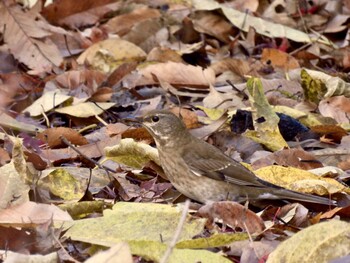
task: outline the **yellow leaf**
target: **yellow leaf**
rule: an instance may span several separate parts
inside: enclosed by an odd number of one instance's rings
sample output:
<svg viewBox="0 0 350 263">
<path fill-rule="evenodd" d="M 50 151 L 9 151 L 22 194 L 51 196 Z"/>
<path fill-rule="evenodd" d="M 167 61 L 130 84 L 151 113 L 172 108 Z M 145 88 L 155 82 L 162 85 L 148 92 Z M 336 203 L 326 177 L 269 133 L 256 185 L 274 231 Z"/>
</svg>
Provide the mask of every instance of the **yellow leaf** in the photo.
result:
<svg viewBox="0 0 350 263">
<path fill-rule="evenodd" d="M 225 110 L 223 109 L 214 108 L 212 109 L 213 108 L 208 108 L 201 106 L 195 106 L 198 108 L 205 112 L 205 113 L 210 119 L 215 121 L 216 120 L 220 119 L 220 118 L 225 112 Z"/>
<path fill-rule="evenodd" d="M 101 114 L 106 110 L 114 106 L 116 104 L 114 103 L 103 102 L 99 103 L 85 102 L 84 103 L 80 103 L 75 105 L 65 107 L 58 109 L 55 111 L 63 114 L 67 114 L 73 116 L 81 118 L 86 118 Z"/>
<path fill-rule="evenodd" d="M 126 241 L 130 244 L 134 242 L 145 241 L 161 241 L 167 244 L 172 240 L 175 231 L 182 214 L 182 209 L 171 205 L 148 203 L 137 203 L 119 202 L 113 206 L 113 210 L 104 210 L 104 216 L 99 218 L 93 218 L 77 220 L 64 226 L 69 228 L 64 236 L 77 240 L 90 243 L 109 247 L 121 241 Z M 188 240 L 202 232 L 207 219 L 195 218 L 188 215 L 183 226 L 179 241 Z"/>
<path fill-rule="evenodd" d="M 248 131 L 244 134 L 248 137 L 259 143 L 263 144 L 272 151 L 279 150 L 283 148 L 288 148 L 288 145 L 281 135 L 278 126 L 279 118 L 270 105 L 267 100 L 264 94 L 262 84 L 260 79 L 256 78 L 250 78 L 247 82 L 247 88 L 249 92 L 249 98 L 251 105 L 255 131 Z"/>
<path fill-rule="evenodd" d="M 145 60 L 147 54 L 140 48 L 134 44 L 128 41 L 120 39 L 106 39 L 108 40 L 101 41 L 91 46 L 81 54 L 77 60 L 79 64 L 84 64 L 86 61 L 96 69 L 108 73 L 112 71 L 119 65 L 124 62 L 137 61 L 137 62 Z"/>
<path fill-rule="evenodd" d="M 106 159 L 111 160 L 115 162 L 124 164 L 128 166 L 133 167 L 140 169 L 141 168 L 150 161 L 153 161 L 159 165 L 160 163 L 157 149 L 152 147 L 147 144 L 141 142 L 137 142 L 130 138 L 126 138 L 121 140 L 119 144 L 114 146 L 109 147 L 105 147 Z"/>
<path fill-rule="evenodd" d="M 350 188 L 343 185 L 331 178 L 323 178 L 316 175 L 310 172 L 296 168 L 292 167 L 286 167 L 274 165 L 272 166 L 267 166 L 259 169 L 254 172 L 260 178 L 266 181 L 279 186 L 295 191 L 311 194 L 315 193 L 319 195 L 328 195 L 336 193 L 345 192 L 350 193 Z"/>
<path fill-rule="evenodd" d="M 336 220 L 331 220 L 331 221 L 319 223 L 304 229 L 297 233 L 287 240 L 281 243 L 268 257 L 267 263 L 278 263 L 282 262 L 289 263 L 312 262 L 323 263 L 331 262 L 332 260 L 350 254 L 350 244 L 349 240 L 350 232 L 350 223 Z"/>
<path fill-rule="evenodd" d="M 302 87 L 304 91 L 305 100 L 318 104 L 323 97 L 326 93 L 327 90 L 324 82 L 320 79 L 311 77 L 305 69 L 301 69 L 301 77 Z"/>
<path fill-rule="evenodd" d="M 66 169 L 58 168 L 49 173 L 46 177 L 39 181 L 39 185 L 44 188 L 47 188 L 52 194 L 65 200 L 78 200 L 84 195 L 85 191 L 85 187 L 69 173 Z"/>
</svg>

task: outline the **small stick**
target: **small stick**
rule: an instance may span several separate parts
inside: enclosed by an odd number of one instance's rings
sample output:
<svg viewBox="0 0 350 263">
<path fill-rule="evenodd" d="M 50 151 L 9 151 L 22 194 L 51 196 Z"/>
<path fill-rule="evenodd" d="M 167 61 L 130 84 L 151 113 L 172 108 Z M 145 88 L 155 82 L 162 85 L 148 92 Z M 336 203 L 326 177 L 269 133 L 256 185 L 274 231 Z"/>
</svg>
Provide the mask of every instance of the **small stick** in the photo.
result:
<svg viewBox="0 0 350 263">
<path fill-rule="evenodd" d="M 115 173 L 115 171 L 106 166 L 102 165 L 96 161 L 89 157 L 85 155 L 76 147 L 67 140 L 64 136 L 60 136 L 61 141 L 68 146 L 73 150 L 88 160 L 93 163 L 98 167 L 101 169 L 105 169 L 107 171 L 111 171 L 109 172 Z"/>
<path fill-rule="evenodd" d="M 190 204 L 190 200 L 188 198 L 185 202 L 181 217 L 178 224 L 176 231 L 173 237 L 173 238 L 169 244 L 167 249 L 162 258 L 160 261 L 160 263 L 166 263 L 172 252 L 178 240 L 183 228 L 185 221 L 189 208 Z"/>
</svg>

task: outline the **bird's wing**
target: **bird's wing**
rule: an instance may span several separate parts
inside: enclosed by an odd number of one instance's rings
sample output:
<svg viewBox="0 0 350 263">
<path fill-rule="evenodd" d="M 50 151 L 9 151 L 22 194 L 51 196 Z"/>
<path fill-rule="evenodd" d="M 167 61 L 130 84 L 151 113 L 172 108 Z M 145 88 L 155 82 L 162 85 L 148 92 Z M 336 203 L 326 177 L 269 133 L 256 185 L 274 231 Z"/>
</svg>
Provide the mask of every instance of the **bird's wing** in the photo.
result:
<svg viewBox="0 0 350 263">
<path fill-rule="evenodd" d="M 265 186 L 251 171 L 239 163 L 235 161 L 220 151 L 220 150 L 213 146 L 208 144 L 195 144 L 195 148 L 191 143 L 185 149 L 182 156 L 184 160 L 193 172 L 195 174 L 199 176 L 206 176 L 216 180 L 220 180 L 229 182 L 235 184 L 240 185 L 261 187 Z"/>
</svg>

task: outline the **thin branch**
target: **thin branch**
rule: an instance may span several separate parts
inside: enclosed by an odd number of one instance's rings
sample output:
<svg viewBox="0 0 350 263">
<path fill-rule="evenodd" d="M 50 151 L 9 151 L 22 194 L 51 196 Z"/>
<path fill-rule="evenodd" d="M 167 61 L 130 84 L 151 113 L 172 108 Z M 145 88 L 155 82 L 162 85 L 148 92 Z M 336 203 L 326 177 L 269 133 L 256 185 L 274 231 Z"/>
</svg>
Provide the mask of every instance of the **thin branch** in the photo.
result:
<svg viewBox="0 0 350 263">
<path fill-rule="evenodd" d="M 63 136 L 60 136 L 61 141 L 68 146 L 73 150 L 86 159 L 93 163 L 101 169 L 103 169 L 110 172 L 114 173 L 115 171 L 106 166 L 102 165 L 98 162 L 89 157 L 84 154 L 76 147 L 71 143 Z"/>
<path fill-rule="evenodd" d="M 167 249 L 162 258 L 160 261 L 160 263 L 166 263 L 172 252 L 179 238 L 183 228 L 186 218 L 189 208 L 190 204 L 190 200 L 188 198 L 185 202 L 180 220 L 179 221 L 176 231 L 173 237 L 173 238 L 169 244 Z"/>
</svg>

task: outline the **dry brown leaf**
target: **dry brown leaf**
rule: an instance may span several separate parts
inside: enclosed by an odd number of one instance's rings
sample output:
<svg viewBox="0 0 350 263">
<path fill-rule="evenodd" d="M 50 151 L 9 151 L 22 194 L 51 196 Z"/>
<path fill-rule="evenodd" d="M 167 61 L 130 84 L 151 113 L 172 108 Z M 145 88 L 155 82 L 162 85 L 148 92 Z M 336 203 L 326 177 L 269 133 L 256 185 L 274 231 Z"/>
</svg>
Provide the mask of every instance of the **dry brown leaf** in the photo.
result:
<svg viewBox="0 0 350 263">
<path fill-rule="evenodd" d="M 160 16 L 160 12 L 158 10 L 146 7 L 141 7 L 143 8 L 137 8 L 132 11 L 129 13 L 120 15 L 115 17 L 111 19 L 105 24 L 101 27 L 104 29 L 109 33 L 115 33 L 119 35 L 120 36 L 122 36 L 129 32 L 130 30 L 135 24 L 140 23 L 152 18 L 156 18 Z"/>
<path fill-rule="evenodd" d="M 291 203 L 293 204 L 288 204 L 277 210 L 276 216 L 280 218 L 285 222 L 296 227 L 305 227 L 309 225 L 308 218 L 308 209 L 306 208 L 302 205 L 298 203 Z"/>
<path fill-rule="evenodd" d="M 169 110 L 175 114 L 175 115 L 179 116 L 181 115 L 182 120 L 185 124 L 187 128 L 187 129 L 191 129 L 198 128 L 200 125 L 198 121 L 198 117 L 196 113 L 190 110 L 182 108 L 181 109 L 178 107 L 174 107 Z"/>
<path fill-rule="evenodd" d="M 131 138 L 137 141 L 142 141 L 146 143 L 150 143 L 154 142 L 154 140 L 153 138 L 146 129 L 147 128 L 141 127 L 140 128 L 136 128 L 128 129 L 122 133 L 122 139 L 127 138 Z"/>
<path fill-rule="evenodd" d="M 301 149 L 282 149 L 284 150 L 277 151 L 265 157 L 259 159 L 252 163 L 252 168 L 257 169 L 266 166 L 275 164 L 283 166 L 290 166 L 298 168 L 305 170 L 314 169 L 314 168 L 323 167 L 322 163 L 317 160 L 313 155 Z"/>
<path fill-rule="evenodd" d="M 327 117 L 331 117 L 335 119 L 338 123 L 349 123 L 350 105 L 350 99 L 342 95 L 343 96 L 336 96 L 322 100 L 319 104 L 319 110 L 322 115 Z"/>
<path fill-rule="evenodd" d="M 51 34 L 37 26 L 36 27 L 36 22 L 33 17 L 24 12 L 17 7 L 12 7 L 9 5 L 5 4 L 5 0 L 0 3 L 0 15 L 2 18 L 0 21 L 0 27 L 3 28 L 6 22 L 6 28 L 4 38 L 8 45 L 8 47 L 16 59 L 25 64 L 35 72 L 38 73 L 51 71 L 53 66 L 59 66 L 63 60 L 58 49 L 49 38 L 43 39 Z"/>
<path fill-rule="evenodd" d="M 180 54 L 174 50 L 164 47 L 155 47 L 148 53 L 146 61 L 152 62 L 150 61 L 162 62 L 166 63 L 166 62 L 170 61 L 178 63 L 184 63 L 183 59 L 182 59 Z"/>
<path fill-rule="evenodd" d="M 116 135 L 121 134 L 127 130 L 131 128 L 130 127 L 122 123 L 112 123 L 114 124 L 109 124 L 106 126 L 106 130 L 107 134 L 111 137 Z"/>
<path fill-rule="evenodd" d="M 156 46 L 160 45 L 169 39 L 169 34 L 168 29 L 164 27 L 163 23 L 161 18 L 152 18 L 136 24 L 135 24 L 129 32 L 122 37 L 123 39 L 133 43 L 138 46 L 146 52 L 148 52 Z"/>
<path fill-rule="evenodd" d="M 232 26 L 223 16 L 216 14 L 212 12 L 202 11 L 198 11 L 192 16 L 192 20 L 194 27 L 194 29 L 201 33 L 207 34 L 215 37 L 224 42 L 228 43 L 232 40 L 230 40 L 230 36 L 233 32 L 233 30 Z"/>
<path fill-rule="evenodd" d="M 38 203 L 28 201 L 20 205 L 12 207 L 2 211 L 0 215 L 0 224 L 2 225 L 18 227 L 27 227 L 34 226 L 38 224 L 44 224 L 51 221 L 72 221 L 72 219 L 68 213 L 63 211 L 59 208 L 57 206 L 45 204 L 36 204 Z"/>
<path fill-rule="evenodd" d="M 266 62 L 270 61 L 272 65 L 272 66 L 281 68 L 286 71 L 292 70 L 293 69 L 300 68 L 300 66 L 298 62 L 295 58 L 284 52 L 277 49 L 269 48 L 264 48 L 262 54 L 261 61 L 266 63 Z"/>
<path fill-rule="evenodd" d="M 120 140 L 120 136 L 114 136 L 114 137 L 106 139 L 78 147 L 78 150 L 84 155 L 90 158 L 97 158 L 101 157 L 104 153 L 104 148 L 111 145 L 117 145 Z M 67 160 L 73 160 L 79 156 L 79 154 L 70 148 L 65 148 L 61 149 L 48 149 L 42 152 L 40 155 L 43 160 L 48 160 L 51 162 L 55 163 L 55 162 L 59 163 L 63 162 Z"/>
<path fill-rule="evenodd" d="M 74 28 L 82 26 L 87 25 L 95 24 L 101 16 L 102 17 L 106 13 L 116 9 L 120 7 L 120 3 L 113 3 L 116 1 L 110 0 L 102 0 L 98 1 L 90 0 L 79 1 L 63 0 L 58 0 L 60 1 L 55 1 L 43 9 L 42 13 L 45 18 L 53 24 L 68 25 Z"/>
<path fill-rule="evenodd" d="M 68 141 L 74 145 L 83 145 L 88 144 L 88 142 L 86 138 L 76 131 L 70 128 L 62 127 L 57 127 L 53 128 L 49 128 L 42 132 L 37 135 L 37 138 L 44 142 L 48 144 L 49 147 L 53 149 L 58 148 L 64 148 L 68 146 L 62 142 L 61 137 L 62 136 L 68 140 Z"/>
<path fill-rule="evenodd" d="M 227 58 L 219 61 L 210 66 L 214 71 L 216 75 L 220 74 L 225 71 L 232 71 L 237 74 L 242 78 L 247 75 L 259 77 L 261 75 L 257 72 L 262 69 L 263 65 L 260 61 L 255 61 L 251 59 L 246 60 L 246 59 Z"/>
<path fill-rule="evenodd" d="M 5 74 L 0 74 L 0 106 L 3 107 L 7 106 L 11 102 L 15 101 L 15 97 L 21 96 L 26 94 L 30 91 L 35 91 L 38 86 L 40 85 L 37 80 L 33 78 L 22 72 L 17 72 L 10 70 L 12 72 Z M 25 103 L 16 103 L 18 104 L 16 108 L 17 111 L 21 111 L 26 107 Z M 0 56 L 1 63 L 5 66 L 9 65 L 7 61 Z M 3 71 L 0 70 L 0 72 L 5 72 Z M 1 51 L 0 55 L 1 56 Z"/>
<path fill-rule="evenodd" d="M 325 137 L 325 139 L 333 141 L 337 143 L 341 143 L 340 142 L 344 136 L 345 136 L 348 134 L 346 130 L 339 126 L 333 125 L 318 125 L 316 126 L 311 127 L 311 128 L 312 131 L 320 135 Z"/>
<path fill-rule="evenodd" d="M 136 69 L 138 63 L 136 62 L 125 62 L 116 68 L 108 77 L 104 85 L 112 87 L 112 86 L 117 84 L 127 75 L 131 72 Z"/>
<path fill-rule="evenodd" d="M 83 85 L 88 88 L 83 89 L 90 96 L 93 94 L 96 89 L 96 85 L 97 86 L 106 78 L 105 74 L 99 71 L 93 70 L 84 69 L 82 70 L 73 70 L 67 71 L 62 74 L 58 75 L 55 79 L 55 80 L 59 86 L 60 87 L 68 89 L 71 91 L 80 87 Z"/>
<path fill-rule="evenodd" d="M 255 213 L 243 206 L 238 203 L 230 201 L 222 201 L 220 202 L 215 202 L 203 206 L 197 211 L 202 216 L 208 218 L 213 221 L 218 220 L 222 220 L 224 224 L 230 225 L 231 227 L 235 228 L 237 227 L 249 233 L 255 233 L 263 231 L 265 228 L 264 224 L 261 218 L 255 214 Z"/>
<path fill-rule="evenodd" d="M 336 207 L 332 209 L 321 214 L 320 219 L 330 219 L 334 217 L 338 212 L 344 209 L 349 209 L 347 208 L 340 207 Z"/>
<path fill-rule="evenodd" d="M 215 81 L 215 75 L 214 71 L 210 68 L 204 69 L 198 66 L 187 65 L 180 63 L 169 62 L 163 63 L 152 64 L 138 70 L 142 77 L 138 80 L 137 85 L 148 85 L 157 84 L 152 75 L 156 75 L 160 79 L 171 84 L 172 85 L 196 87 L 197 88 L 207 88 L 211 84 L 213 85 Z"/>
<path fill-rule="evenodd" d="M 108 87 L 100 87 L 102 88 L 98 88 L 96 92 L 92 94 L 90 100 L 94 102 L 104 102 L 111 101 L 112 97 L 114 93 L 112 88 Z"/>
</svg>

